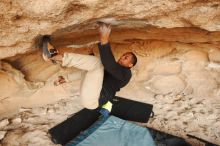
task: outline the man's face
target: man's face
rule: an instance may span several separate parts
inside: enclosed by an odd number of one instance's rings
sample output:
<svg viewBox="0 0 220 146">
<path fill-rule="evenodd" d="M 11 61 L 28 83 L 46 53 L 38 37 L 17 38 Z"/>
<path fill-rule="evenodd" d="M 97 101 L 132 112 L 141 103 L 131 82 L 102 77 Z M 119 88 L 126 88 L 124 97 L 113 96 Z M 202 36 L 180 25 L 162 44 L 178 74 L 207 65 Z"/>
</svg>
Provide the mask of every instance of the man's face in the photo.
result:
<svg viewBox="0 0 220 146">
<path fill-rule="evenodd" d="M 133 65 L 132 60 L 132 56 L 133 58 L 132 54 L 128 53 L 123 54 L 120 58 L 119 57 L 118 63 L 123 66 L 126 67 L 127 67 L 131 68 Z"/>
</svg>

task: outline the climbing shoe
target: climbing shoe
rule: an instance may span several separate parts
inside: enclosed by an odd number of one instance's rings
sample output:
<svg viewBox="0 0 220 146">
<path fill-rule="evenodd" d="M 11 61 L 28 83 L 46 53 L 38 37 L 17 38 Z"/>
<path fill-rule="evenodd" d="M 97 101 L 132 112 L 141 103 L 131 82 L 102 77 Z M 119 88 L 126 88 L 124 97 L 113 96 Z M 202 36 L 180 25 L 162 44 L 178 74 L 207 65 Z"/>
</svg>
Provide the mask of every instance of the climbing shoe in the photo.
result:
<svg viewBox="0 0 220 146">
<path fill-rule="evenodd" d="M 43 55 L 42 55 L 44 60 L 47 61 L 54 56 L 58 54 L 58 50 L 53 47 L 50 43 L 50 37 L 45 35 L 44 37 L 43 35 L 42 42 Z"/>
</svg>

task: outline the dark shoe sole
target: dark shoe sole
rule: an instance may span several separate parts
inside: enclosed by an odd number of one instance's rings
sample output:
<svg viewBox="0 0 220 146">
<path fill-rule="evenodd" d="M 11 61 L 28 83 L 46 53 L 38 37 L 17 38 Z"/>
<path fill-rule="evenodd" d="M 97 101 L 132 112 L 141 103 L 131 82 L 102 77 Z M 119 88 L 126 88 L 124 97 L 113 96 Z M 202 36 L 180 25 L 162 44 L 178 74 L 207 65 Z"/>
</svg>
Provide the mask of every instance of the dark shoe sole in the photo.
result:
<svg viewBox="0 0 220 146">
<path fill-rule="evenodd" d="M 43 41 L 43 48 L 42 46 L 43 51 L 43 55 L 49 58 L 51 58 L 52 57 L 48 49 L 48 44 L 50 41 L 50 40 L 49 36 L 43 36 L 42 43 Z"/>
<path fill-rule="evenodd" d="M 50 49 L 49 51 L 48 46 L 49 41 L 50 43 L 50 37 L 46 35 L 44 37 L 43 35 L 42 42 L 43 56 L 44 60 L 48 61 L 50 58 L 56 55 L 57 55 L 58 51 L 55 49 Z"/>
</svg>

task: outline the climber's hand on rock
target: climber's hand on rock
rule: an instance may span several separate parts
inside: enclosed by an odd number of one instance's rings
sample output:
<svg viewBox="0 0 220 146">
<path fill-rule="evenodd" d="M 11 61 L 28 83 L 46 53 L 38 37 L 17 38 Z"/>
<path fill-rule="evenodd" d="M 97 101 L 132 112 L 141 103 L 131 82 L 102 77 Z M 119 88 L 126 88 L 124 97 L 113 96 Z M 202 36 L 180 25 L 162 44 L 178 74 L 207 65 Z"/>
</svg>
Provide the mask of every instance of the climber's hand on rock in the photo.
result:
<svg viewBox="0 0 220 146">
<path fill-rule="evenodd" d="M 109 42 L 109 38 L 111 30 L 111 25 L 110 24 L 106 24 L 102 23 L 101 25 L 100 23 L 99 30 L 100 40 L 102 45 L 107 44 Z"/>
</svg>

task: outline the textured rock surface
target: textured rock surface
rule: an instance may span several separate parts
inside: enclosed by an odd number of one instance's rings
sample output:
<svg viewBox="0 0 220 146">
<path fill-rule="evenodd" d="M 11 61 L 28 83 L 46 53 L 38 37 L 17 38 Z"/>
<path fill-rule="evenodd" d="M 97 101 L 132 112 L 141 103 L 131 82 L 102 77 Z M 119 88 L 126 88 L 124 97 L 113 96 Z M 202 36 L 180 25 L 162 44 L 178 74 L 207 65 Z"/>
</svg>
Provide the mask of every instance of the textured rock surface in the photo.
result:
<svg viewBox="0 0 220 146">
<path fill-rule="evenodd" d="M 80 1 L 68 0 L 64 1 L 60 0 L 40 0 L 36 1 L 32 0 L 26 0 L 22 1 L 18 0 L 2 0 L 0 3 L 1 10 L 0 15 L 1 20 L 0 24 L 1 28 L 0 33 L 1 40 L 0 41 L 1 58 L 7 57 L 33 50 L 35 39 L 38 35 L 50 34 L 60 29 L 68 27 L 68 30 L 75 29 L 79 31 L 83 31 L 83 24 L 86 25 L 90 22 L 90 28 L 94 28 L 94 22 L 103 18 L 111 17 L 116 19 L 115 25 L 116 24 L 132 27 L 152 26 L 169 28 L 182 27 L 195 27 L 211 31 L 219 31 L 220 29 L 219 19 L 220 9 L 220 2 L 217 0 L 208 0 L 204 1 L 198 0 L 182 0 L 184 1 L 168 0 L 161 1 L 155 0 L 150 1 L 140 0 L 136 1 L 128 0 L 114 0 L 106 2 L 105 0 L 88 0 Z M 205 31 L 196 31 L 196 33 L 186 34 L 188 37 L 180 36 L 179 33 L 177 38 L 186 41 L 194 41 L 201 33 L 205 33 L 204 37 L 197 39 L 197 41 L 219 41 L 219 33 L 210 33 L 208 37 Z M 166 36 L 161 35 L 162 39 L 173 38 L 171 35 Z M 187 29 L 181 33 L 187 33 Z M 212 39 L 207 39 L 207 37 Z"/>
<path fill-rule="evenodd" d="M 214 104 L 203 100 L 185 96 L 180 95 L 176 96 L 177 95 L 168 94 L 170 95 L 162 96 L 151 97 L 145 98 L 141 98 L 141 101 L 154 104 L 155 117 L 151 119 L 148 124 L 141 125 L 148 126 L 179 136 L 186 138 L 186 133 L 198 136 L 212 142 L 219 143 L 219 123 L 218 118 L 219 110 L 215 109 L 212 107 Z M 53 146 L 54 144 L 50 141 L 49 136 L 47 132 L 48 129 L 66 119 L 67 117 L 75 112 L 79 111 L 83 107 L 78 103 L 79 97 L 77 96 L 72 96 L 67 99 L 63 99 L 58 103 L 41 107 L 36 108 L 28 109 L 21 108 L 20 112 L 14 118 L 21 118 L 23 122 L 14 124 L 12 123 L 3 127 L 2 126 L 0 130 L 8 131 L 2 142 L 3 146 L 25 145 L 27 144 L 36 146 L 40 145 L 44 145 Z M 196 146 L 203 146 L 203 144 L 191 139 L 186 139 L 191 143 Z M 144 94 L 146 97 L 146 92 Z M 133 83 L 128 86 L 130 86 L 134 83 Z M 126 88 L 133 89 L 128 87 Z M 140 90 L 137 91 L 140 93 Z M 206 108 L 203 106 L 206 105 Z M 10 118 L 7 120 L 11 120 Z"/>
<path fill-rule="evenodd" d="M 218 49 L 215 44 L 188 44 L 173 42 L 154 41 L 138 42 L 136 41 L 131 44 L 120 44 L 112 43 L 112 49 L 117 59 L 123 52 L 134 50 L 138 57 L 139 61 L 137 65 L 132 69 L 133 75 L 130 83 L 117 94 L 121 96 L 139 101 L 154 104 L 155 117 L 146 125 L 160 130 L 183 137 L 190 141 L 192 140 L 187 138 L 186 134 L 192 134 L 211 142 L 219 144 L 219 136 L 220 91 L 219 84 L 220 70 L 218 62 L 213 65 L 213 61 L 209 61 L 208 56 L 209 51 L 214 48 Z M 41 57 L 37 51 L 32 53 L 11 58 L 6 61 L 15 67 L 10 66 L 10 68 L 22 70 L 24 75 L 19 78 L 27 86 L 22 86 L 23 90 L 17 92 L 8 98 L 1 101 L 2 106 L 0 110 L 2 116 L 6 116 L 11 111 L 20 110 L 20 114 L 10 119 L 10 125 L 5 127 L 10 127 L 11 131 L 6 128 L 0 129 L 2 131 L 8 131 L 4 139 L 3 137 L 3 144 L 8 145 L 24 144 L 39 145 L 36 141 L 40 140 L 46 145 L 53 145 L 46 134 L 47 129 L 58 123 L 68 116 L 82 108 L 79 101 L 80 74 L 81 72 L 73 68 L 63 68 L 51 63 L 45 63 L 41 61 Z M 70 75 L 74 77 L 74 81 L 58 86 L 54 86 L 52 82 L 56 81 L 58 75 Z M 88 53 L 87 48 L 71 49 L 63 48 L 59 51 L 78 52 Z M 44 105 L 49 103 L 55 103 L 51 105 L 32 109 L 30 107 Z M 91 45 L 92 48 L 97 55 L 97 45 Z M 19 125 L 25 124 L 29 127 L 24 130 Z M 45 71 L 45 68 L 40 69 L 37 67 L 47 65 L 48 70 Z M 50 77 L 45 79 L 43 75 Z M 22 109 L 21 107 L 29 108 L 31 109 Z M 37 138 L 30 140 L 32 136 Z M 31 81 L 24 80 L 24 77 Z M 56 66 L 56 70 L 52 69 Z"/>
<path fill-rule="evenodd" d="M 151 85 L 150 85 L 153 90 L 156 94 L 167 94 L 171 93 L 178 94 L 185 88 L 185 84 L 183 80 L 177 76 L 157 76 L 153 78 L 152 79 L 150 82 Z"/>
<path fill-rule="evenodd" d="M 1 141 L 4 137 L 6 133 L 6 131 L 0 131 L 0 139 Z"/>
<path fill-rule="evenodd" d="M 190 133 L 213 143 L 220 144 L 220 59 L 220 0 L 166 0 L 162 1 L 156 0 L 147 1 L 143 0 L 113 0 L 109 1 L 99 0 L 86 0 L 82 1 L 68 0 L 22 0 L 0 0 L 0 7 L 0 38 L 0 108 L 0 137 L 3 146 L 26 145 L 53 145 L 47 134 L 47 130 L 73 113 L 78 111 L 82 108 L 79 102 L 79 90 L 81 78 L 81 71 L 74 69 L 65 68 L 50 62 L 43 62 L 39 48 L 40 35 L 51 34 L 52 42 L 60 51 L 83 53 L 87 54 L 91 48 L 97 56 L 98 54 L 97 44 L 98 38 L 96 21 L 100 20 L 112 23 L 111 46 L 116 59 L 123 53 L 127 51 L 132 51 L 138 56 L 138 63 L 132 70 L 133 76 L 130 83 L 118 93 L 118 95 L 140 101 L 154 104 L 155 117 L 146 125 L 185 138 L 190 141 L 186 134 Z M 59 75 L 70 75 L 74 77 L 74 81 L 56 87 L 54 83 Z M 193 145 L 201 145 L 197 143 Z"/>
<path fill-rule="evenodd" d="M 209 59 L 210 61 L 219 63 L 220 62 L 219 58 L 220 60 L 219 55 L 220 57 L 220 50 L 218 49 L 212 49 L 211 51 L 210 49 L 209 55 Z"/>
</svg>

